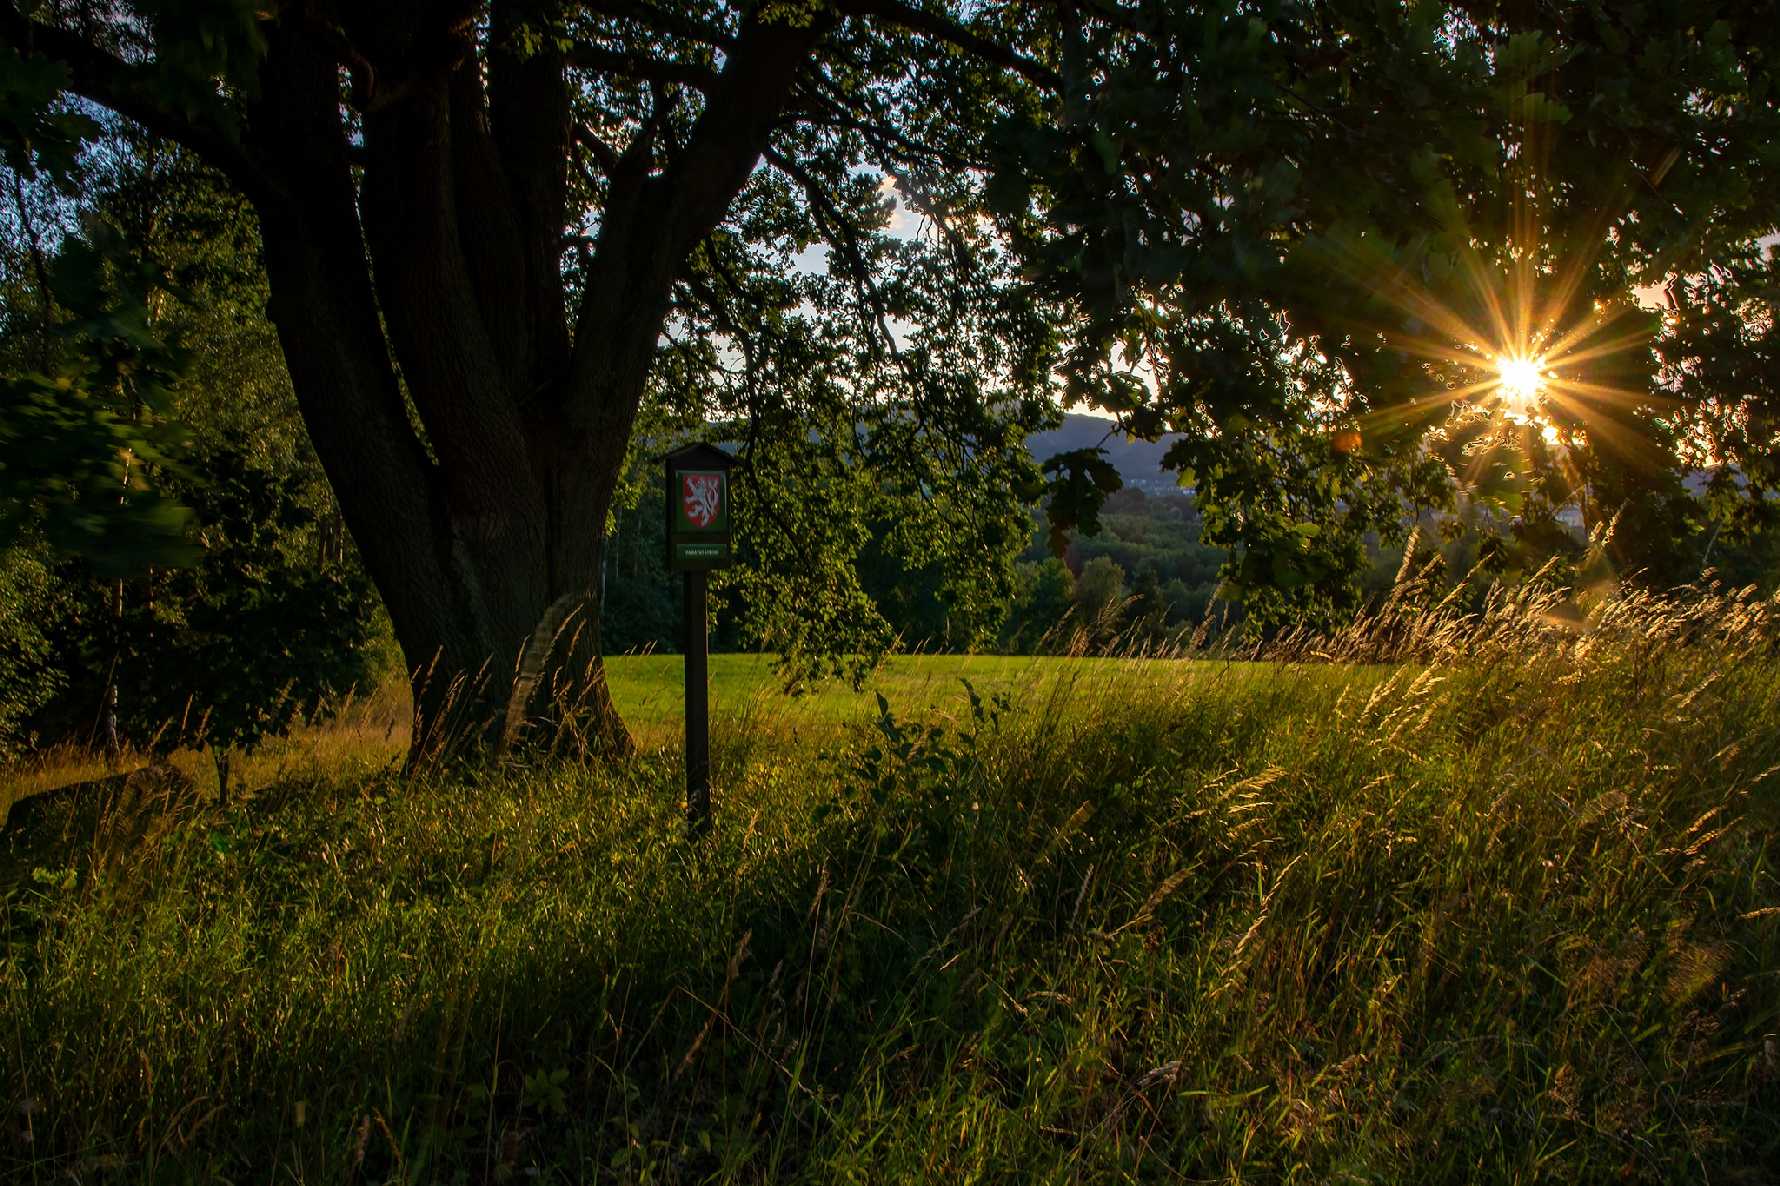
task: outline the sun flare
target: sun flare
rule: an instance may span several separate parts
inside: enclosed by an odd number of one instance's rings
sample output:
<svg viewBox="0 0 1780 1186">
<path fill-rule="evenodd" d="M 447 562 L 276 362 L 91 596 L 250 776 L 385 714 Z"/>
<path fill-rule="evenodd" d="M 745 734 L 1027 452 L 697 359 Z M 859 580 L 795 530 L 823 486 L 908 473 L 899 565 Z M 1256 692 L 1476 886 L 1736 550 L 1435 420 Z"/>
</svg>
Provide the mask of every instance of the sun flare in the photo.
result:
<svg viewBox="0 0 1780 1186">
<path fill-rule="evenodd" d="M 1452 275 L 1433 287 L 1427 262 L 1414 268 L 1362 235 L 1321 245 L 1325 265 L 1393 310 L 1380 317 L 1334 318 L 1338 325 L 1363 340 L 1376 340 L 1410 365 L 1401 374 L 1420 390 L 1390 390 L 1401 381 L 1386 373 L 1378 402 L 1362 411 L 1353 429 L 1373 437 L 1415 426 L 1463 441 L 1477 420 L 1494 423 L 1482 437 L 1493 444 L 1473 449 L 1466 476 L 1474 479 L 1499 457 L 1497 448 L 1522 451 L 1520 472 L 1531 473 L 1536 459 L 1526 455 L 1541 440 L 1555 457 L 1600 440 L 1635 449 L 1637 433 L 1624 422 L 1639 408 L 1656 406 L 1651 391 L 1635 377 L 1637 356 L 1650 348 L 1652 330 L 1637 302 L 1590 293 L 1599 246 L 1591 232 L 1571 243 L 1539 244 L 1537 218 L 1516 189 L 1514 243 L 1493 248 L 1472 234 L 1461 244 Z M 1439 424 L 1444 413 L 1453 432 Z"/>
<path fill-rule="evenodd" d="M 1534 411 L 1540 402 L 1545 385 L 1545 377 L 1542 371 L 1543 359 L 1514 355 L 1501 355 L 1496 360 L 1499 383 L 1498 388 L 1501 401 L 1513 413 L 1528 414 Z"/>
</svg>

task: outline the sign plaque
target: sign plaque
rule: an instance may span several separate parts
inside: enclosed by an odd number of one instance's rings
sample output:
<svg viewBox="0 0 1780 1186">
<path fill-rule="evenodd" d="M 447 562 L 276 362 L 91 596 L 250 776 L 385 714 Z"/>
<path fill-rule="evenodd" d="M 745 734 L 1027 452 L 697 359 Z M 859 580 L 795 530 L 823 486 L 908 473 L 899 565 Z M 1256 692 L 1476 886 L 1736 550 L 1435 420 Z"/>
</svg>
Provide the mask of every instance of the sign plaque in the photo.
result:
<svg viewBox="0 0 1780 1186">
<path fill-rule="evenodd" d="M 714 570 L 730 566 L 732 558 L 730 522 L 729 468 L 734 459 L 710 445 L 694 445 L 668 455 L 666 481 L 667 564 L 670 571 L 686 572 Z"/>
</svg>

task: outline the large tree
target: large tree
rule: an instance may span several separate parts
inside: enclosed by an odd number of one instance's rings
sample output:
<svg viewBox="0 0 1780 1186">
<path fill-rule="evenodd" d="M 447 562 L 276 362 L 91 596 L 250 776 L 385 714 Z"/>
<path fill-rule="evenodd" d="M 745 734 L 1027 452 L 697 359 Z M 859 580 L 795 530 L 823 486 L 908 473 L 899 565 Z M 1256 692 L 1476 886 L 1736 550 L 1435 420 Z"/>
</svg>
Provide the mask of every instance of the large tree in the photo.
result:
<svg viewBox="0 0 1780 1186">
<path fill-rule="evenodd" d="M 1030 478 L 1018 441 L 1062 393 L 1114 412 L 1135 433 L 1186 432 L 1172 459 L 1200 487 L 1209 537 L 1240 544 L 1232 572 L 1242 584 L 1310 590 L 1327 606 L 1368 533 L 1401 521 L 1400 508 L 1491 486 L 1507 425 L 1489 369 L 1500 354 L 1585 354 L 1551 420 L 1581 482 L 1608 449 L 1623 471 L 1648 443 L 1704 442 L 1749 477 L 1742 506 L 1766 508 L 1774 404 L 1760 368 L 1709 366 L 1686 353 L 1762 333 L 1756 239 L 1773 224 L 1774 30 L 1743 4 L 1376 3 L 1371 0 L 1117 0 L 990 4 L 933 0 L 402 0 L 373 4 L 232 0 L 6 0 L 0 30 L 21 65 L 204 156 L 257 210 L 275 321 L 305 422 L 415 673 L 419 743 L 506 718 L 624 745 L 600 669 L 597 594 L 603 529 L 647 402 L 742 423 L 753 504 L 739 508 L 767 565 L 812 567 L 816 579 L 748 592 L 792 643 L 818 607 L 855 626 L 871 617 L 858 584 L 815 561 L 824 551 L 858 554 L 874 517 L 954 575 L 995 557 L 989 580 L 952 591 L 958 614 L 977 619 L 1006 588 L 1022 522 L 1008 496 Z M 1667 281 L 1673 302 L 1716 310 L 1711 334 L 1671 334 L 1671 355 L 1626 332 L 1633 288 Z M 1052 520 L 1088 522 L 1111 481 L 1090 453 L 1055 463 Z M 9 141 L 62 145 L 71 133 L 18 101 L 0 104 Z M 891 235 L 889 187 L 924 220 L 924 235 Z M 1450 419 L 1476 396 L 1495 427 L 1481 434 Z M 1632 358 L 1608 384 L 1581 372 Z M 500 712 L 515 673 L 528 698 Z M 820 242 L 827 268 L 793 266 Z"/>
<path fill-rule="evenodd" d="M 600 669 L 597 597 L 602 533 L 650 378 L 688 390 L 734 381 L 754 401 L 775 365 L 774 408 L 749 408 L 752 432 L 812 425 L 795 389 L 901 409 L 875 433 L 882 450 L 898 435 L 956 428 L 971 470 L 994 466 L 1018 436 L 1004 428 L 1016 408 L 985 393 L 998 379 L 1043 376 L 1042 365 L 1013 357 L 1044 342 L 1002 316 L 976 228 L 958 228 L 944 263 L 885 240 L 886 202 L 866 164 L 945 160 L 944 142 L 971 134 L 935 127 L 938 145 L 921 144 L 919 107 L 949 80 L 975 93 L 973 124 L 1049 72 L 948 18 L 898 4 L 705 6 L 699 5 L 423 2 L 384 4 L 149 3 L 0 5 L 0 27 L 13 61 L 58 63 L 66 88 L 200 154 L 248 198 L 257 212 L 275 322 L 304 420 L 415 674 L 419 742 L 488 729 L 517 674 L 538 675 L 529 716 L 583 729 L 599 744 L 626 744 Z M 791 259 L 821 235 L 844 262 L 844 285 L 787 279 Z M 817 333 L 856 300 L 840 338 L 857 344 L 863 363 Z M 934 322 L 912 341 L 893 319 Z M 911 59 L 933 66 L 926 79 L 908 77 Z M 45 132 L 26 121 L 16 141 Z"/>
</svg>

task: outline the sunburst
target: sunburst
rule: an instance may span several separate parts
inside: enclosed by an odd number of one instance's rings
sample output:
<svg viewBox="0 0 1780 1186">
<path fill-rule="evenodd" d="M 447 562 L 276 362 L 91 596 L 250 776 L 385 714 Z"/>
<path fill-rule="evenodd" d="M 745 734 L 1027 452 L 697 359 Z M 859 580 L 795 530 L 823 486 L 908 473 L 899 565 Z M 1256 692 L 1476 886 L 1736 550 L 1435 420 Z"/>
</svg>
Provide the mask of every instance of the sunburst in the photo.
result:
<svg viewBox="0 0 1780 1186">
<path fill-rule="evenodd" d="M 1632 197 L 1630 188 L 1601 189 L 1589 214 L 1572 204 L 1553 222 L 1549 168 L 1558 146 L 1545 125 L 1526 125 L 1502 133 L 1516 147 L 1499 190 L 1506 218 L 1480 217 L 1475 227 L 1457 201 L 1432 208 L 1442 226 L 1437 233 L 1401 241 L 1411 254 L 1399 255 L 1387 236 L 1364 235 L 1324 241 L 1310 250 L 1320 263 L 1389 309 L 1327 318 L 1362 347 L 1375 342 L 1415 365 L 1423 384 L 1405 388 L 1403 372 L 1382 366 L 1377 374 L 1393 388 L 1354 392 L 1371 409 L 1358 417 L 1359 428 L 1385 437 L 1411 427 L 1440 432 L 1445 417 L 1487 417 L 1504 430 L 1498 436 L 1525 439 L 1528 431 L 1567 454 L 1576 445 L 1639 452 L 1642 434 L 1632 422 L 1644 414 L 1664 412 L 1673 401 L 1651 385 L 1649 369 L 1637 356 L 1649 348 L 1656 327 L 1631 293 L 1600 293 L 1596 270 Z"/>
<path fill-rule="evenodd" d="M 1523 420 L 1534 420 L 1539 418 L 1547 381 L 1544 358 L 1508 354 L 1498 355 L 1495 361 L 1498 376 L 1497 400 L 1502 409 L 1512 418 Z"/>
<path fill-rule="evenodd" d="M 1372 245 L 1350 241 L 1330 248 L 1324 260 L 1398 313 L 1382 322 L 1336 317 L 1338 326 L 1422 364 L 1428 385 L 1358 417 L 1368 436 L 1416 423 L 1436 430 L 1442 413 L 1488 416 L 1515 433 L 1530 427 L 1549 444 L 1595 442 L 1612 447 L 1636 448 L 1635 433 L 1625 425 L 1628 413 L 1664 402 L 1648 389 L 1619 386 L 1609 376 L 1631 353 L 1648 347 L 1651 333 L 1634 301 L 1588 301 L 1582 295 L 1606 228 L 1594 227 L 1602 237 L 1567 250 L 1510 247 L 1490 253 L 1500 262 L 1490 263 L 1476 240 L 1462 236 L 1461 281 L 1471 316 Z M 1529 219 L 1519 229 L 1532 232 Z"/>
</svg>

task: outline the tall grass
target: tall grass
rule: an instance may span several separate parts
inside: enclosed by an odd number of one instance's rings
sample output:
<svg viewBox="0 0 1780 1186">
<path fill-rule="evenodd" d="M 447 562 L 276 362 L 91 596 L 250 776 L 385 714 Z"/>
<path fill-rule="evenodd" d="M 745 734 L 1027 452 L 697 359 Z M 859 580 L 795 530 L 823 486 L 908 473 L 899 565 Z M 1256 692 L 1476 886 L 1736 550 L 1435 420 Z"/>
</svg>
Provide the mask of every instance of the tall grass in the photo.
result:
<svg viewBox="0 0 1780 1186">
<path fill-rule="evenodd" d="M 1180 664 L 1135 690 L 1110 667 L 1030 703 L 958 696 L 950 718 L 887 711 L 826 755 L 744 728 L 718 737 L 719 828 L 698 848 L 682 839 L 675 762 L 661 755 L 592 768 L 497 769 L 402 783 L 391 774 L 288 779 L 229 811 L 187 806 L 156 824 L 47 814 L 9 843 L 0 967 L 1 1168 L 23 1180 L 384 1181 L 1766 1181 L 1780 1158 L 1780 909 L 1774 829 L 1780 813 L 1780 604 L 1704 590 L 1683 600 L 1615 592 L 1578 607 L 1554 595 L 1501 599 L 1479 618 L 1403 606 L 1343 638 L 1289 640 L 1276 655 L 1338 657 L 1344 664 Z"/>
</svg>

